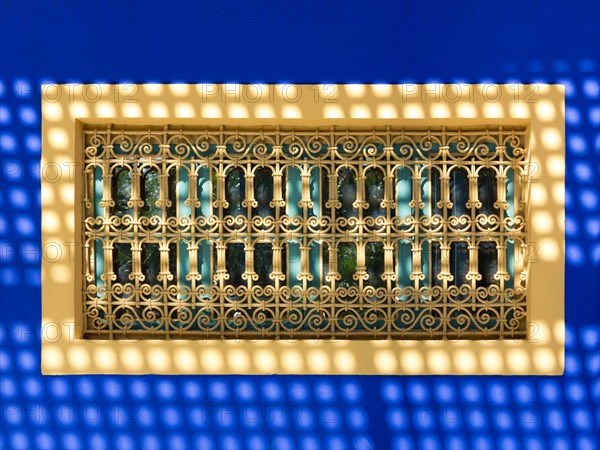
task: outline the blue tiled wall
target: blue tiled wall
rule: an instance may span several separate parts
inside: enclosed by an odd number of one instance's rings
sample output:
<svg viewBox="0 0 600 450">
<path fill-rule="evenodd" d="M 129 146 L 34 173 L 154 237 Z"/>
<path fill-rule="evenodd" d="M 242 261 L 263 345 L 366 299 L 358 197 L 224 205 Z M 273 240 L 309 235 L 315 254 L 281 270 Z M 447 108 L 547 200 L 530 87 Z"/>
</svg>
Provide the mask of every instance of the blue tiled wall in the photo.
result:
<svg viewBox="0 0 600 450">
<path fill-rule="evenodd" d="M 599 156 L 600 152 L 599 5 L 596 1 L 427 2 L 347 1 L 282 2 L 150 1 L 66 2 L 4 0 L 0 5 L 0 316 L 0 448 L 165 448 L 388 449 L 485 448 L 597 449 L 600 424 L 600 288 Z M 567 133 L 566 300 L 567 339 L 565 376 L 561 377 L 320 377 L 296 376 L 244 377 L 162 377 L 104 376 L 42 377 L 40 373 L 40 125 L 40 83 L 45 82 L 123 82 L 144 82 L 540 82 L 565 84 Z"/>
</svg>

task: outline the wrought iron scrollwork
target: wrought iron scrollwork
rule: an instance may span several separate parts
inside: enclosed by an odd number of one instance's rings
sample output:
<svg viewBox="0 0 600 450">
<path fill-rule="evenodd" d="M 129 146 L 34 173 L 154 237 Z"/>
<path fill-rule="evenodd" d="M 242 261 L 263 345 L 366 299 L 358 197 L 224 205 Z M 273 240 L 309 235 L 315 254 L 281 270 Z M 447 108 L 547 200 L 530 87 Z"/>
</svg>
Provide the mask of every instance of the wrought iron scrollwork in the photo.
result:
<svg viewBox="0 0 600 450">
<path fill-rule="evenodd" d="M 527 245 L 526 211 L 529 167 L 524 128 L 510 127 L 409 129 L 393 127 L 355 128 L 325 127 L 119 127 L 111 125 L 85 128 L 84 270 L 83 303 L 86 336 L 96 338 L 129 337 L 211 339 L 417 339 L 524 338 L 526 314 L 526 268 L 518 256 Z"/>
</svg>

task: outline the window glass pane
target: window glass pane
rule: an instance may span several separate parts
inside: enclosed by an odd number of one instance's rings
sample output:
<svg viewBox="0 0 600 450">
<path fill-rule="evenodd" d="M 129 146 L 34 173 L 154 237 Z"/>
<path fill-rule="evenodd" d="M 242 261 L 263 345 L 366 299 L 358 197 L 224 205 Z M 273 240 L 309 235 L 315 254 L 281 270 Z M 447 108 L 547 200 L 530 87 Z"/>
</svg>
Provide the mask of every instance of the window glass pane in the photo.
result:
<svg viewBox="0 0 600 450">
<path fill-rule="evenodd" d="M 112 186 L 112 197 L 115 203 L 112 213 L 113 214 L 121 217 L 127 214 L 132 216 L 133 210 L 128 205 L 131 195 L 131 173 L 127 167 L 118 167 L 113 171 Z"/>
<path fill-rule="evenodd" d="M 265 217 L 269 216 L 274 217 L 275 215 L 275 209 L 270 204 L 273 200 L 273 193 L 274 189 L 273 182 L 273 173 L 268 169 L 263 169 L 256 170 L 256 174 L 254 179 L 255 197 L 258 205 L 257 206 L 254 216 Z"/>
<path fill-rule="evenodd" d="M 273 284 L 269 277 L 273 270 L 273 255 L 272 244 L 268 243 L 258 243 L 260 244 L 255 244 L 254 259 L 255 268 L 254 269 L 258 276 L 257 286 L 258 285 L 263 287 L 269 284 Z"/>
<path fill-rule="evenodd" d="M 131 244 L 127 243 L 115 243 L 113 246 L 113 271 L 116 276 L 116 283 L 124 284 L 130 282 L 129 278 L 132 268 L 132 259 Z"/>
<path fill-rule="evenodd" d="M 145 276 L 145 283 L 152 285 L 158 284 L 158 276 L 160 269 L 160 252 L 158 243 L 142 244 L 141 261 L 142 272 Z"/>
<path fill-rule="evenodd" d="M 236 287 L 246 285 L 246 282 L 243 280 L 242 276 L 246 269 L 245 264 L 245 252 L 243 243 L 232 243 L 227 245 L 226 259 L 227 257 L 227 268 L 229 276 L 228 284 Z"/>
<path fill-rule="evenodd" d="M 468 214 L 466 206 L 469 199 L 468 182 L 468 177 L 466 171 L 463 169 L 456 169 L 451 172 L 450 181 L 450 200 L 452 203 L 451 215 L 454 216 L 459 217 L 463 215 Z"/>
<path fill-rule="evenodd" d="M 383 243 L 379 242 L 368 242 L 365 248 L 365 253 L 366 267 L 368 278 L 365 284 L 376 288 L 385 287 L 386 283 L 381 278 L 384 272 L 384 254 Z"/>
<path fill-rule="evenodd" d="M 145 167 L 141 169 L 141 195 L 144 205 L 141 210 L 141 214 L 146 217 L 159 216 L 162 214 L 161 209 L 157 204 L 160 198 L 160 186 L 158 173 L 157 169 L 149 167 Z"/>
<path fill-rule="evenodd" d="M 357 217 L 358 213 L 354 206 L 354 203 L 357 198 L 356 174 L 354 170 L 349 168 L 344 167 L 338 170 L 338 198 L 341 203 L 341 207 L 337 210 L 339 217 L 349 218 L 350 217 Z"/>
<path fill-rule="evenodd" d="M 357 286 L 357 282 L 352 278 L 356 271 L 357 253 L 356 245 L 353 243 L 343 242 L 338 245 L 338 271 L 341 276 L 340 282 L 337 284 L 341 287 Z"/>
<path fill-rule="evenodd" d="M 492 169 L 484 168 L 479 171 L 478 186 L 478 192 L 479 200 L 482 205 L 478 212 L 486 217 L 487 221 L 489 221 L 489 216 L 493 214 L 497 215 L 499 214 L 499 210 L 493 206 L 497 198 L 497 191 L 496 172 Z M 480 222 L 483 228 L 491 228 L 495 225 L 491 223 Z"/>
<path fill-rule="evenodd" d="M 482 278 L 477 283 L 477 287 L 488 287 L 497 284 L 497 281 L 493 278 L 498 269 L 496 242 L 480 242 L 478 252 L 478 271 Z"/>
<path fill-rule="evenodd" d="M 86 156 L 86 186 L 91 189 L 84 232 L 85 241 L 92 243 L 85 273 L 91 275 L 85 297 L 85 316 L 102 318 L 88 329 L 143 331 L 163 337 L 183 329 L 213 338 L 276 338 L 296 336 L 352 339 L 401 337 L 416 330 L 432 338 L 468 331 L 512 333 L 522 325 L 505 321 L 518 307 L 525 311 L 526 299 L 512 292 L 520 267 L 514 260 L 516 246 L 526 242 L 526 225 L 514 197 L 521 190 L 515 171 L 520 169 L 510 150 L 499 159 L 492 141 L 506 141 L 507 130 L 467 130 L 463 133 L 415 130 L 324 130 L 229 127 L 225 126 L 201 130 L 166 131 L 170 147 L 159 146 L 165 139 L 164 128 L 130 134 L 130 144 L 98 149 L 105 161 Z M 153 301 L 146 312 L 143 306 L 122 305 L 113 316 L 112 304 L 98 306 L 92 302 L 102 297 L 114 300 Z M 113 246 L 112 270 L 117 279 L 105 284 L 111 288 L 106 295 L 100 292 L 112 263 L 104 260 L 104 243 Z M 450 305 L 452 301 L 467 302 L 480 314 L 487 310 L 489 321 L 467 315 Z M 136 289 L 121 292 L 112 288 L 117 283 L 136 286 L 141 283 L 155 287 L 150 297 Z M 115 203 L 106 217 L 101 200 Z M 508 272 L 508 279 L 494 279 L 499 270 Z M 441 142 L 448 142 L 449 152 L 441 154 Z M 109 184 L 105 184 L 104 170 L 113 175 Z M 498 173 L 506 173 L 506 184 L 496 178 Z M 493 302 L 496 291 L 505 302 Z M 479 217 L 479 223 L 471 223 L 472 213 Z M 197 319 L 184 319 L 183 310 Z M 281 153 L 274 144 L 283 141 Z M 503 310 L 504 322 L 496 319 Z M 348 219 L 355 223 L 340 225 Z"/>
<path fill-rule="evenodd" d="M 383 171 L 379 169 L 370 169 L 366 171 L 365 179 L 366 199 L 368 203 L 368 207 L 365 211 L 365 214 L 371 217 L 385 216 L 385 212 L 381 205 L 384 199 L 384 178 Z"/>
<path fill-rule="evenodd" d="M 289 166 L 287 170 L 287 190 L 288 194 L 287 199 L 287 214 L 291 216 L 302 215 L 302 208 L 299 203 L 302 199 L 302 190 L 301 173 L 299 167 Z"/>
<path fill-rule="evenodd" d="M 450 256 L 450 271 L 454 278 L 452 284 L 456 286 L 460 286 L 468 283 L 466 276 L 469 270 L 469 258 L 468 243 L 461 241 L 451 243 Z"/>
<path fill-rule="evenodd" d="M 235 168 L 230 170 L 226 178 L 226 197 L 229 204 L 225 211 L 226 215 L 236 216 L 241 215 L 246 215 L 247 213 L 246 207 L 243 206 L 242 203 L 246 195 L 244 170 L 240 168 Z"/>
</svg>

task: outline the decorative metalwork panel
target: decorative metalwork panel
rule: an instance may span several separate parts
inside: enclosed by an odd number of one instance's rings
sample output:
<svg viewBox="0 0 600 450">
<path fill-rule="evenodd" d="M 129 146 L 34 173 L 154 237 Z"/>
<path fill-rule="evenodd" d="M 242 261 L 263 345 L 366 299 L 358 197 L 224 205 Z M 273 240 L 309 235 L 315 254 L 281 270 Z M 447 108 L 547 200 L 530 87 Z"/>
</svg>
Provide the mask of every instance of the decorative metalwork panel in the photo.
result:
<svg viewBox="0 0 600 450">
<path fill-rule="evenodd" d="M 527 244 L 525 213 L 529 166 L 523 127 L 401 129 L 396 127 L 179 127 L 166 125 L 159 127 L 88 126 L 84 131 L 85 152 L 83 312 L 86 338 L 147 337 L 151 338 L 280 339 L 422 339 L 525 338 L 526 302 L 526 273 L 520 255 Z"/>
</svg>

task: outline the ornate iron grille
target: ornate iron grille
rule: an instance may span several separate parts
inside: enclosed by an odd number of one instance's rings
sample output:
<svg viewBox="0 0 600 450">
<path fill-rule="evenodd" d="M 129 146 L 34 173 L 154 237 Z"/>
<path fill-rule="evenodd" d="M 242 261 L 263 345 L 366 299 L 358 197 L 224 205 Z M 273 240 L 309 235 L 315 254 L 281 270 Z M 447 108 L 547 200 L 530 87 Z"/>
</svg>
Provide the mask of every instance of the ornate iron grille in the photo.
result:
<svg viewBox="0 0 600 450">
<path fill-rule="evenodd" d="M 85 126 L 84 259 L 83 313 L 86 338 L 146 337 L 150 338 L 279 339 L 416 339 L 525 338 L 526 276 L 519 254 L 527 246 L 525 213 L 528 181 L 528 155 L 523 127 L 436 128 L 418 129 L 392 127 L 181 127 L 177 126 L 122 127 L 110 126 Z"/>
</svg>

